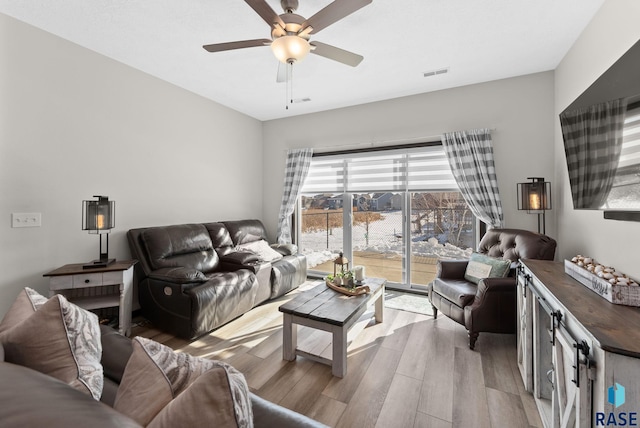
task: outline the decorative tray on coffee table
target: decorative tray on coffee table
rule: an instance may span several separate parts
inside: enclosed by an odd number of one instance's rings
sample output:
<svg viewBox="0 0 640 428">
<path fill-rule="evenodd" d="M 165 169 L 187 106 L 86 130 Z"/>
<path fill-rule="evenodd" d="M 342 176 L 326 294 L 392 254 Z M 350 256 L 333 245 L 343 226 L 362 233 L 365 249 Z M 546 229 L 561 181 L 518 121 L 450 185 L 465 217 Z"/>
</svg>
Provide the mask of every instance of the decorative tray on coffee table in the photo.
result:
<svg viewBox="0 0 640 428">
<path fill-rule="evenodd" d="M 370 293 L 370 288 L 366 285 L 359 285 L 352 288 L 348 288 L 340 285 L 338 285 L 327 279 L 325 279 L 326 285 L 330 288 L 343 294 L 351 296 L 355 296 Z"/>
</svg>

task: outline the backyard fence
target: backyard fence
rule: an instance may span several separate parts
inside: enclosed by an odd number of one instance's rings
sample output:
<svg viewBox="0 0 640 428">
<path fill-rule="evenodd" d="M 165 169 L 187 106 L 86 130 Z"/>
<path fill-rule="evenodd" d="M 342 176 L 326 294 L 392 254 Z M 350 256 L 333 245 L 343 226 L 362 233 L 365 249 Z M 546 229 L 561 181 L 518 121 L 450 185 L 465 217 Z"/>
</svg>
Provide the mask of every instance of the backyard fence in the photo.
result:
<svg viewBox="0 0 640 428">
<path fill-rule="evenodd" d="M 449 243 L 461 248 L 470 248 L 473 244 L 473 227 L 474 219 L 467 207 L 458 207 L 454 208 L 436 208 L 425 210 L 412 210 L 411 217 L 412 223 L 410 240 L 419 241 L 435 238 L 442 244 Z M 385 246 L 402 240 L 403 218 L 401 211 L 354 211 L 353 216 L 354 233 L 353 235 L 354 245 L 375 246 Z M 342 249 L 343 212 L 341 208 L 335 210 L 305 210 L 301 217 L 301 243 L 306 249 L 318 251 Z M 323 235 L 321 240 L 319 234 Z"/>
</svg>

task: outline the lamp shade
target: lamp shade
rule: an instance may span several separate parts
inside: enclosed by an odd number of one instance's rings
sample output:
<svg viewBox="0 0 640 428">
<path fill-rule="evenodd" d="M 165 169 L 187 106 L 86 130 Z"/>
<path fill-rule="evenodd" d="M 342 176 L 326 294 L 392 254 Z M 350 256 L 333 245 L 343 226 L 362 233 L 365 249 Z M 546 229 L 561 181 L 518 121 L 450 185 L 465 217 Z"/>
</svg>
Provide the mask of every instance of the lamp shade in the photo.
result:
<svg viewBox="0 0 640 428">
<path fill-rule="evenodd" d="M 539 212 L 551 209 L 551 193 L 550 182 L 545 182 L 544 178 L 534 177 L 529 177 L 533 182 L 523 183 L 518 183 L 518 210 L 526 210 L 531 213 Z"/>
<path fill-rule="evenodd" d="M 273 40 L 271 47 L 274 54 L 279 61 L 286 64 L 291 62 L 302 61 L 310 51 L 310 43 L 305 39 L 295 35 L 285 35 Z"/>
<path fill-rule="evenodd" d="M 87 264 L 83 265 L 83 269 L 92 269 L 105 267 L 115 262 L 115 259 L 108 257 L 108 239 L 110 230 L 115 227 L 115 202 L 110 200 L 105 196 L 93 196 L 99 200 L 87 200 L 83 201 L 82 218 L 82 230 L 87 230 L 91 233 L 100 235 L 100 258 L 93 261 Z M 103 233 L 105 238 L 103 240 Z"/>
<path fill-rule="evenodd" d="M 109 233 L 111 229 L 115 227 L 115 201 L 109 201 L 107 196 L 93 196 L 99 199 L 97 200 L 87 200 L 83 201 L 83 215 L 82 230 L 87 230 L 91 233 Z"/>
</svg>

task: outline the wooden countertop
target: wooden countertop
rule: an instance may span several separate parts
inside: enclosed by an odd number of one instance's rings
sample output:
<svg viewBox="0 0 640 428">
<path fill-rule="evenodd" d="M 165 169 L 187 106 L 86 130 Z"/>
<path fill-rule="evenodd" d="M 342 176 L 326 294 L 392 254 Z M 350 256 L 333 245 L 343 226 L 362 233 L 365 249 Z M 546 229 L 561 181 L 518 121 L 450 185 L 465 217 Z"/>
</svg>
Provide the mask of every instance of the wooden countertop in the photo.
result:
<svg viewBox="0 0 640 428">
<path fill-rule="evenodd" d="M 531 272 L 582 325 L 590 332 L 599 343 L 602 349 L 613 353 L 640 358 L 640 308 L 610 303 L 565 273 L 563 263 L 528 259 L 522 262 Z"/>
</svg>

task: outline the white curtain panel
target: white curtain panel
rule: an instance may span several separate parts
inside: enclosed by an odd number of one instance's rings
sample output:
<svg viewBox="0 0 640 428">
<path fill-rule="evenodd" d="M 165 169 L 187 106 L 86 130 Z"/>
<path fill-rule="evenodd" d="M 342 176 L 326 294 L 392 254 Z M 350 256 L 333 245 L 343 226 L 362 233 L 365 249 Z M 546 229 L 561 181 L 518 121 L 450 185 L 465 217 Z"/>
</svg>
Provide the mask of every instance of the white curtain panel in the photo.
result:
<svg viewBox="0 0 640 428">
<path fill-rule="evenodd" d="M 452 172 L 463 197 L 474 215 L 479 219 L 494 228 L 503 227 L 503 212 L 497 183 L 490 130 L 486 129 L 473 130 L 445 133 L 441 138 Z"/>
<path fill-rule="evenodd" d="M 280 209 L 277 234 L 277 242 L 281 244 L 292 242 L 291 231 L 291 216 L 294 211 L 296 201 L 300 194 L 301 189 L 309 170 L 309 167 L 313 153 L 311 148 L 288 150 L 285 169 L 283 197 Z"/>
</svg>

